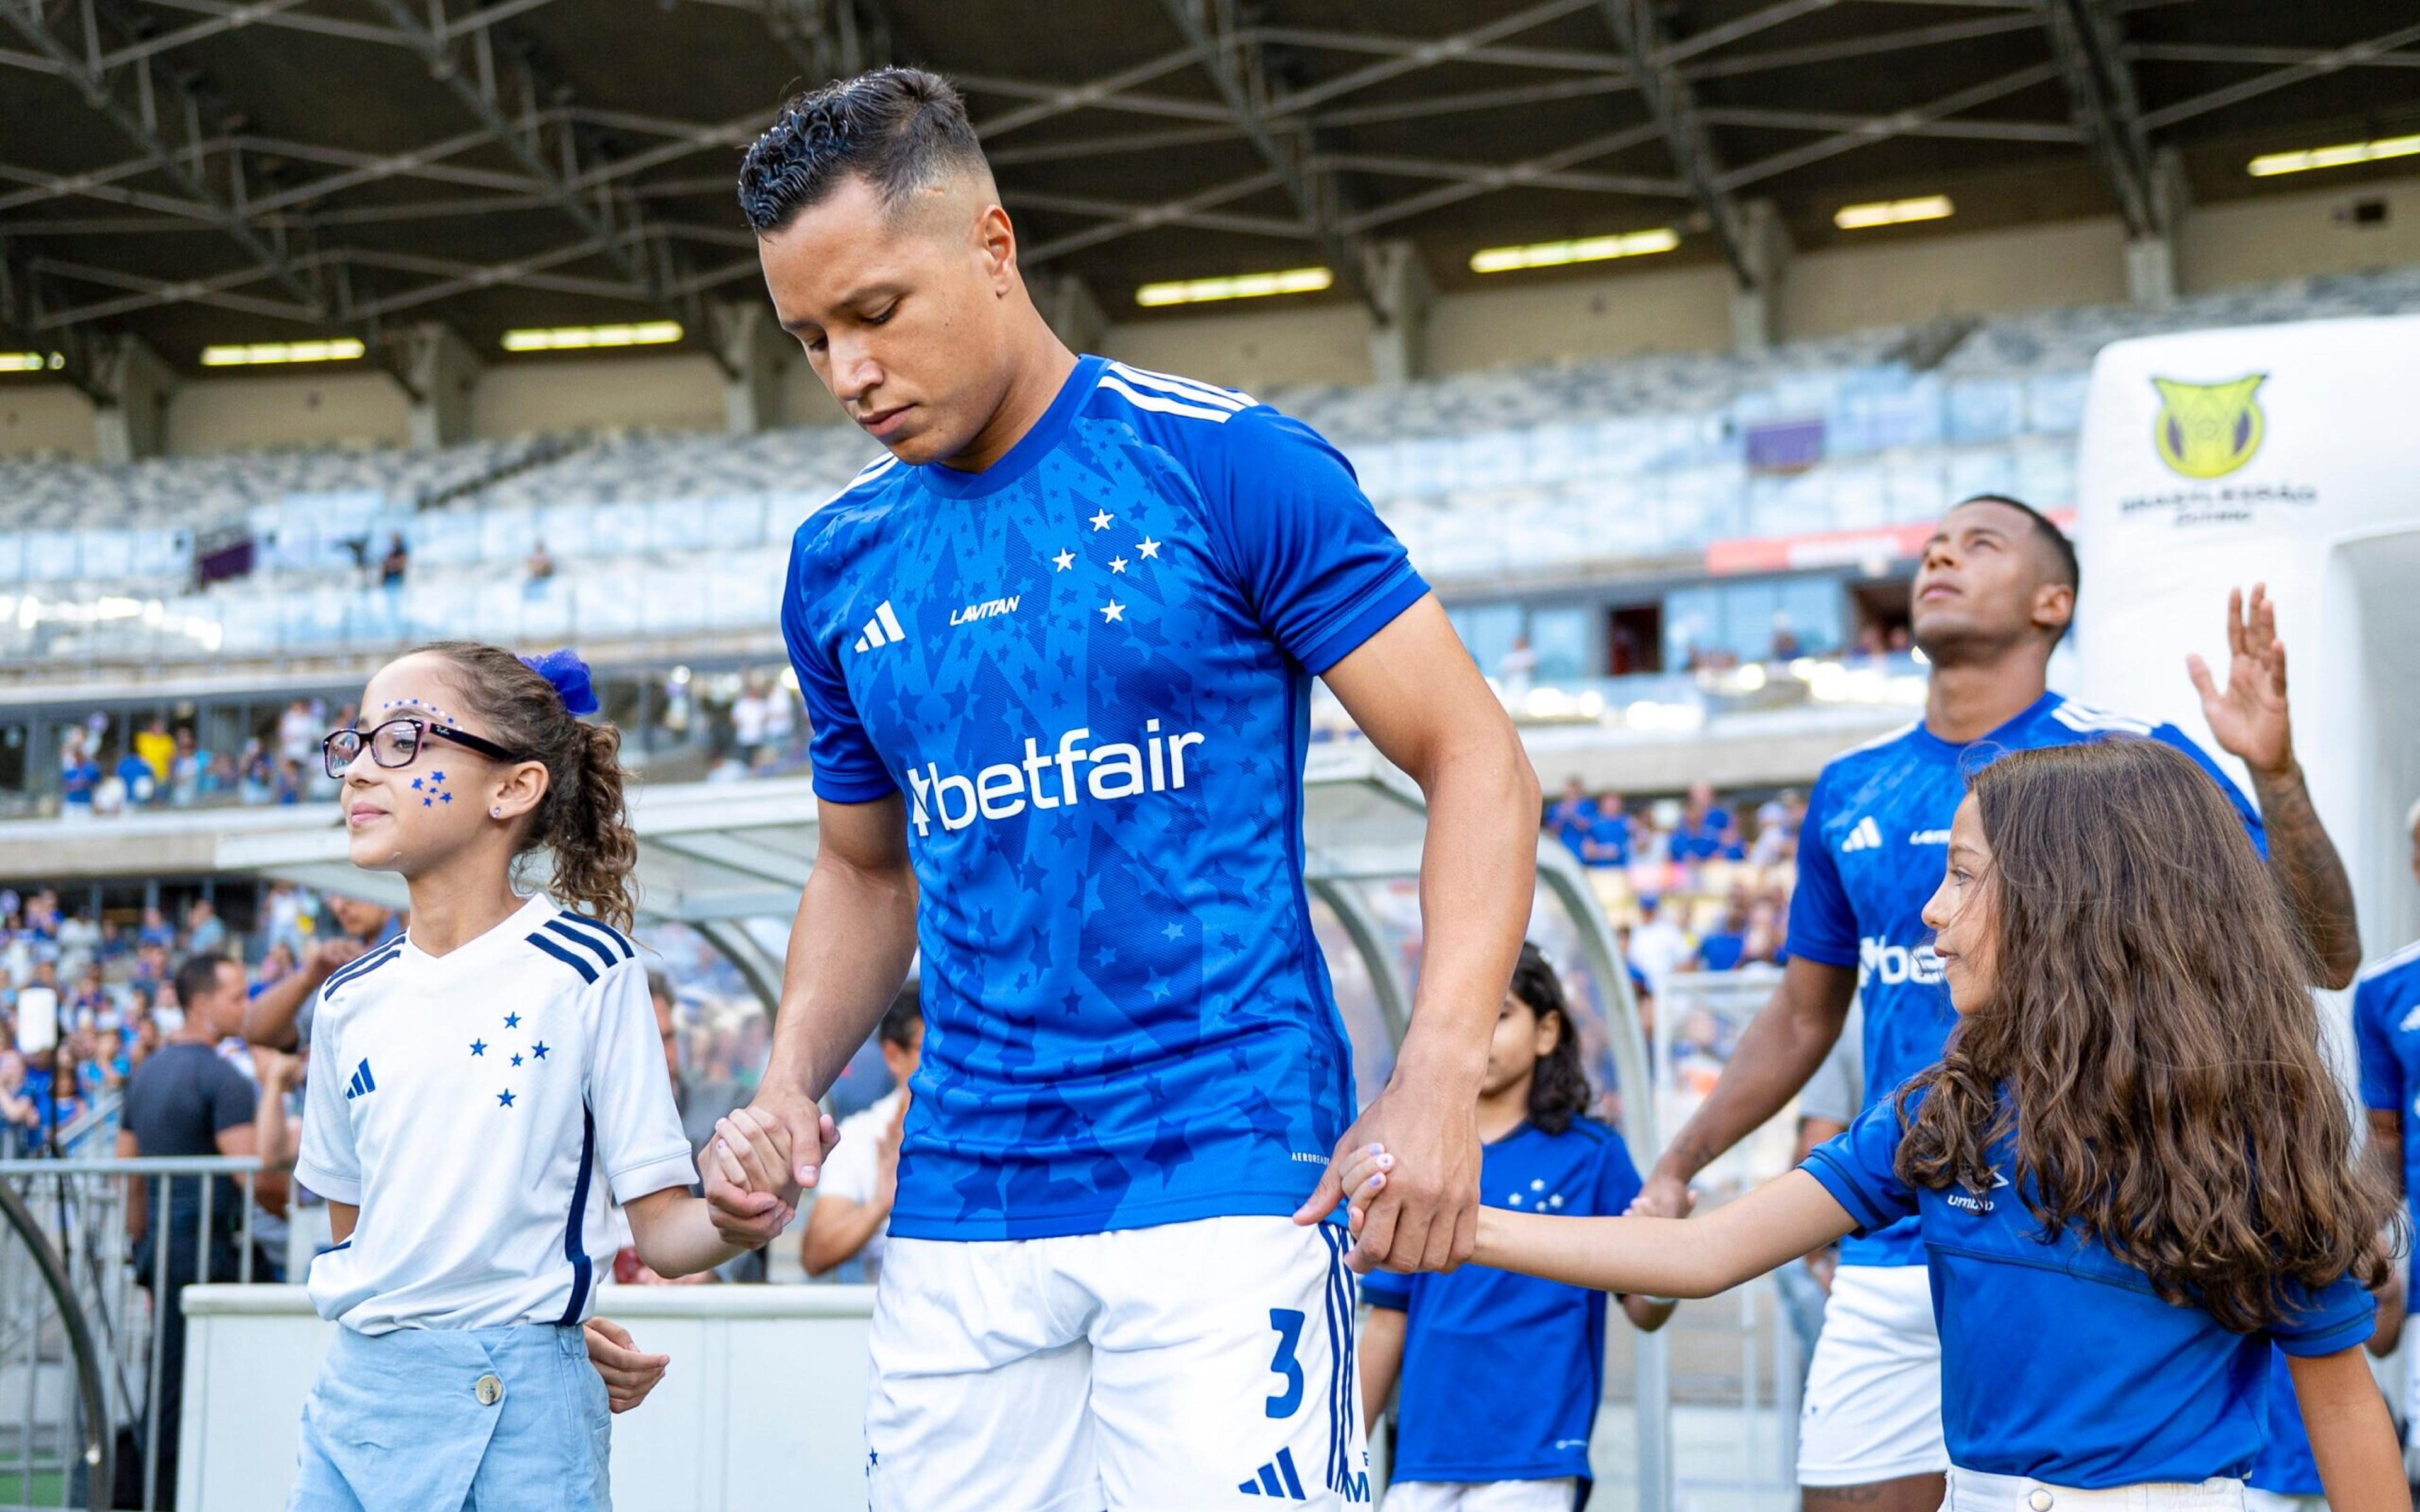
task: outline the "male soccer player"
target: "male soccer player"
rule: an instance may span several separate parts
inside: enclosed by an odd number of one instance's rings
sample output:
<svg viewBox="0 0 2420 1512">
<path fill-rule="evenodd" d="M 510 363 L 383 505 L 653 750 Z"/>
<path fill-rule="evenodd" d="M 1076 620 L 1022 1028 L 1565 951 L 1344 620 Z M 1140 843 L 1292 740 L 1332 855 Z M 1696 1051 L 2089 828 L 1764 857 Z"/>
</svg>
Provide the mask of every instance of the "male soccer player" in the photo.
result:
<svg viewBox="0 0 2420 1512">
<path fill-rule="evenodd" d="M 797 921 L 760 1109 L 786 1129 L 803 1184 L 830 1148 L 814 1102 L 876 1025 L 920 945 L 926 1036 L 913 1088 L 872 1335 L 867 1469 L 875 1509 L 1231 1508 L 1242 1494 L 1339 1506 L 1370 1495 L 1352 1369 L 1353 1301 L 1331 1158 L 1375 1139 L 1435 1179 L 1387 1196 L 1359 1263 L 1443 1270 L 1470 1253 L 1477 1203 L 1476 1090 L 1530 905 L 1541 794 L 1510 721 L 1340 455 L 1306 427 L 1233 391 L 1069 352 L 1042 321 L 1019 276 L 1016 236 L 955 92 L 931 74 L 889 69 L 794 99 L 745 158 L 739 186 L 777 315 L 846 412 L 889 452 L 797 532 L 781 620 L 811 715 L 821 843 Z M 1303 885 L 1302 770 L 1313 675 L 1428 795 L 1424 971 L 1391 1082 L 1355 1120 L 1351 1058 L 1312 930 Z"/>
<path fill-rule="evenodd" d="M 2329 987 L 2350 980 L 2359 957 L 2350 882 L 2315 812 L 2292 752 L 2283 650 L 2264 591 L 2229 598 L 2229 679 L 2222 690 L 2197 657 L 2188 665 L 2214 737 L 2251 770 L 2257 812 L 2180 730 L 2090 710 L 2046 690 L 2047 661 L 2072 617 L 2079 578 L 2072 547 L 2054 524 L 2015 500 L 1985 495 L 1953 506 L 1927 545 L 1913 589 L 1914 637 L 1931 665 L 1925 717 L 1916 724 L 1835 758 L 1821 773 L 1801 834 L 1786 975 L 1770 1004 L 1745 1032 L 1714 1090 L 1658 1161 L 1638 1211 L 1684 1214 L 1687 1180 L 1779 1110 L 1810 1078 L 1838 1038 L 1853 997 L 1862 992 L 1867 1102 L 1889 1098 L 1907 1077 L 1939 1058 L 1953 1018 L 1919 912 L 1940 879 L 1948 827 L 1972 766 L 2002 751 L 2119 736 L 2152 737 L 2182 748 L 2213 773 L 2267 854 Z M 1944 1495 L 1939 1348 L 1921 1247 L 1913 1222 L 1845 1241 L 1806 1389 L 1798 1473 L 1807 1512 L 1932 1512 Z"/>
</svg>

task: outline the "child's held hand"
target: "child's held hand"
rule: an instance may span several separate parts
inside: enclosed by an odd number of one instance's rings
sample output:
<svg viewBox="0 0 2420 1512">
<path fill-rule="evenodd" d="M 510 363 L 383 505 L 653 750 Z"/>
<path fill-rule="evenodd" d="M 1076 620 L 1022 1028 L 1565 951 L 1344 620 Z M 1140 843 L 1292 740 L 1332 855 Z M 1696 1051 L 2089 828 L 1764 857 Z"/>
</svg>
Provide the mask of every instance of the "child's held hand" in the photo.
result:
<svg viewBox="0 0 2420 1512">
<path fill-rule="evenodd" d="M 1395 1158 L 1379 1144 L 1373 1143 L 1349 1153 L 1345 1158 L 1339 1180 L 1346 1199 L 1348 1231 L 1357 1238 L 1366 1220 L 1369 1205 L 1386 1186 L 1388 1173 L 1394 1167 Z"/>
<path fill-rule="evenodd" d="M 718 1231 L 729 1242 L 753 1246 L 768 1242 L 787 1227 L 794 1217 L 800 1189 L 794 1177 L 789 1139 L 782 1124 L 749 1108 L 739 1108 L 716 1123 L 717 1136 L 705 1152 L 706 1194 Z"/>
</svg>

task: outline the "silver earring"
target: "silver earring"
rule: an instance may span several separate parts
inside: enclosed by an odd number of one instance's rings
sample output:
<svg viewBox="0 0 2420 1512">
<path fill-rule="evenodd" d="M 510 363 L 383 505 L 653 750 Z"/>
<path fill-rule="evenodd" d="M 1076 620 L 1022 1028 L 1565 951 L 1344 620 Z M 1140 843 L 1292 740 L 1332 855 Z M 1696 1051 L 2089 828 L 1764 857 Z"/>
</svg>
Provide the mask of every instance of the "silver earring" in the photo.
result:
<svg viewBox="0 0 2420 1512">
<path fill-rule="evenodd" d="M 491 808 L 490 813 L 492 818 L 501 818 L 501 807 Z"/>
</svg>

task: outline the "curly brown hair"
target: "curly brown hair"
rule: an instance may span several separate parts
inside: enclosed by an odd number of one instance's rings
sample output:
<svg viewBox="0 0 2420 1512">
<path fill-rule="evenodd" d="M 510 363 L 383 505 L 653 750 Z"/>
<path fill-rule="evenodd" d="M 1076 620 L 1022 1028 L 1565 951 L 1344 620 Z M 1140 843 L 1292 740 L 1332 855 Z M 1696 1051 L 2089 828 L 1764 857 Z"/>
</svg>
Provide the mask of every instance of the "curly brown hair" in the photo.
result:
<svg viewBox="0 0 2420 1512">
<path fill-rule="evenodd" d="M 569 713 L 555 687 L 513 653 L 497 645 L 450 640 L 419 646 L 411 655 L 442 658 L 459 674 L 451 679 L 463 708 L 478 716 L 495 742 L 546 765 L 548 791 L 517 837 L 516 857 L 547 848 L 553 861 L 548 893 L 559 903 L 584 910 L 615 930 L 630 931 L 634 915 L 632 874 L 637 857 L 637 840 L 628 819 L 625 793 L 628 772 L 619 760 L 620 733 L 610 723 L 585 723 Z"/>
<path fill-rule="evenodd" d="M 1897 1105 L 1905 1132 L 1895 1168 L 1912 1187 L 1990 1189 L 1993 1147 L 2014 1134 L 2013 1184 L 2046 1234 L 2075 1229 L 2147 1276 L 2164 1301 L 2204 1308 L 2225 1328 L 2247 1334 L 2279 1322 L 2289 1313 L 2288 1280 L 2317 1289 L 2350 1273 L 2376 1287 L 2399 1242 L 2399 1203 L 2356 1153 L 2352 1119 L 2323 1057 L 2308 954 L 2238 816 L 2211 777 L 2180 750 L 2149 739 L 2115 739 L 2004 755 L 1971 779 L 1972 795 L 1992 856 L 1986 885 L 1998 970 L 1990 1000 L 1963 1013 L 1940 1062 L 1907 1084 Z"/>
</svg>

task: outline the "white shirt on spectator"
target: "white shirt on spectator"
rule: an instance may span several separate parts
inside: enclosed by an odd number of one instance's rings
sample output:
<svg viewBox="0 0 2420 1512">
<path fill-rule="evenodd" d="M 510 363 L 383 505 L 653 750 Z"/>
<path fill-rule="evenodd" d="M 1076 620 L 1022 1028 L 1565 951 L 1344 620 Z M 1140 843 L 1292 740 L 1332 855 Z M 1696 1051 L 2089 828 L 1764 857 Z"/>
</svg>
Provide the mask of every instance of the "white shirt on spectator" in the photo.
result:
<svg viewBox="0 0 2420 1512">
<path fill-rule="evenodd" d="M 765 737 L 768 719 L 767 704 L 764 698 L 752 692 L 740 694 L 732 706 L 731 715 L 736 743 L 744 748 L 752 748 L 762 743 Z"/>
<path fill-rule="evenodd" d="M 862 1204 L 874 1202 L 878 1173 L 877 1149 L 896 1115 L 904 1089 L 894 1088 L 891 1092 L 840 1122 L 840 1142 L 824 1166 L 817 1186 L 817 1194 Z M 878 1263 L 884 1251 L 888 1222 L 866 1243 L 856 1257 L 870 1263 Z"/>
</svg>

